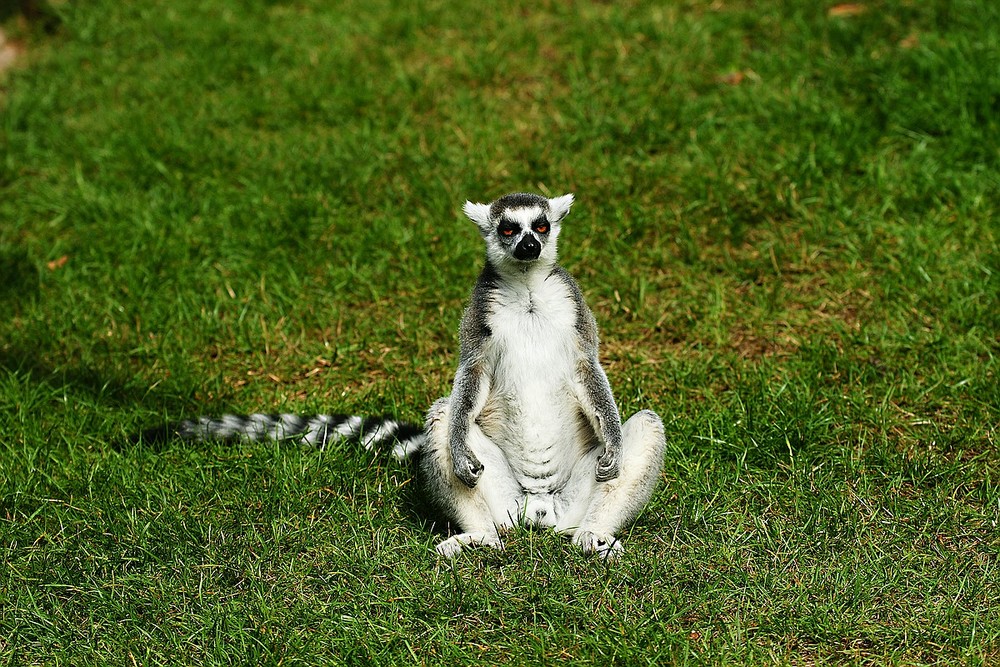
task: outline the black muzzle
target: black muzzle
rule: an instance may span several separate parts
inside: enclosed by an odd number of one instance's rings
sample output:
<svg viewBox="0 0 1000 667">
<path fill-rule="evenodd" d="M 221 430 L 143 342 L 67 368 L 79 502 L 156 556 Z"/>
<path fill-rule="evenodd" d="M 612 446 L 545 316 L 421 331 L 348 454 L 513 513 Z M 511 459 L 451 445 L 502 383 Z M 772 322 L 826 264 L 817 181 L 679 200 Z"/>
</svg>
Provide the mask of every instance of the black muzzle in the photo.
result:
<svg viewBox="0 0 1000 667">
<path fill-rule="evenodd" d="M 541 250 L 541 244 L 535 237 L 529 234 L 524 236 L 514 249 L 513 256 L 517 259 L 523 261 L 530 261 L 538 258 Z"/>
</svg>

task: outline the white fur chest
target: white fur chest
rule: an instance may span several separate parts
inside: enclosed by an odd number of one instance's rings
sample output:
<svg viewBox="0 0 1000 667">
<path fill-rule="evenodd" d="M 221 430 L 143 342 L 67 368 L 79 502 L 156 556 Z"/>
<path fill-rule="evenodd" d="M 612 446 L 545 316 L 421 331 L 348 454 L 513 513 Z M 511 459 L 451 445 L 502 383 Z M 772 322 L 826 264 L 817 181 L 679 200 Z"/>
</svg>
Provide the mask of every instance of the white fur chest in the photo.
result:
<svg viewBox="0 0 1000 667">
<path fill-rule="evenodd" d="M 494 293 L 486 321 L 492 333 L 485 348 L 486 366 L 490 371 L 490 390 L 481 424 L 484 430 L 504 451 L 526 488 L 531 487 L 531 480 L 546 479 L 542 485 L 558 483 L 559 471 L 578 456 L 580 445 L 579 405 L 574 386 L 577 366 L 581 358 L 576 329 L 577 314 L 575 302 L 565 282 L 552 274 L 532 281 L 505 283 Z"/>
<path fill-rule="evenodd" d="M 487 353 L 495 384 L 505 386 L 526 384 L 539 388 L 559 382 L 574 374 L 580 353 L 576 337 L 576 306 L 565 284 L 554 275 L 526 283 L 510 283 L 502 285 L 495 293 L 488 312 L 487 323 L 491 332 Z"/>
</svg>

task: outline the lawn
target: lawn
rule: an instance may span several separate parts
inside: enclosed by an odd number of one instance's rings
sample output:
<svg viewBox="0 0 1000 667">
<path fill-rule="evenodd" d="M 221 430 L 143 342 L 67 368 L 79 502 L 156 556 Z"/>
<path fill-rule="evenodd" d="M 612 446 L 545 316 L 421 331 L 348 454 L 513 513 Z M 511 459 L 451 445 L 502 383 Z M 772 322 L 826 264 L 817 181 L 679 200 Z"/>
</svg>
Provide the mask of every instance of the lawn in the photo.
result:
<svg viewBox="0 0 1000 667">
<path fill-rule="evenodd" d="M 996 664 L 1000 659 L 1000 71 L 1000 5 L 992 0 L 905 2 L 504 2 L 465 6 L 433 1 L 53 2 L 30 22 L 0 14 L 25 53 L 0 84 L 0 663 L 13 665 L 602 663 L 627 664 Z M 661 485 L 625 539 L 618 564 L 585 557 L 553 533 L 515 530 L 503 551 L 482 550 L 443 562 L 431 550 L 445 530 L 425 508 L 409 468 L 385 455 L 342 446 L 319 452 L 287 445 L 136 443 L 129 436 L 165 420 L 225 412 L 390 413 L 414 421 L 449 387 L 456 365 L 458 321 L 482 260 L 481 240 L 460 205 L 520 190 L 577 196 L 560 238 L 561 261 L 578 279 L 602 329 L 602 358 L 624 414 L 651 407 L 664 418 L 668 444 Z"/>
</svg>

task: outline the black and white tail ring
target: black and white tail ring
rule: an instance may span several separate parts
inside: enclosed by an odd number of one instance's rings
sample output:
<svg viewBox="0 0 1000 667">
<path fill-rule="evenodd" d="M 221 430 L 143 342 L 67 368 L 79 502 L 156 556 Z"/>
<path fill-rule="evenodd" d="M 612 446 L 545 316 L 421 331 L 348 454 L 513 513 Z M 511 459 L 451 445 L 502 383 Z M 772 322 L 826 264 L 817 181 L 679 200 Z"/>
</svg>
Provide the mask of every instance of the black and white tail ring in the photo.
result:
<svg viewBox="0 0 1000 667">
<path fill-rule="evenodd" d="M 419 451 L 425 439 L 424 430 L 421 426 L 399 421 L 388 416 L 372 417 L 338 414 L 328 415 L 252 414 L 248 415 L 224 415 L 218 418 L 204 417 L 188 420 L 145 432 L 142 437 L 145 442 L 160 441 L 174 437 L 192 441 L 276 441 L 297 443 L 323 449 L 334 443 L 357 443 L 370 450 L 388 441 L 393 443 L 392 455 L 403 461 Z"/>
</svg>

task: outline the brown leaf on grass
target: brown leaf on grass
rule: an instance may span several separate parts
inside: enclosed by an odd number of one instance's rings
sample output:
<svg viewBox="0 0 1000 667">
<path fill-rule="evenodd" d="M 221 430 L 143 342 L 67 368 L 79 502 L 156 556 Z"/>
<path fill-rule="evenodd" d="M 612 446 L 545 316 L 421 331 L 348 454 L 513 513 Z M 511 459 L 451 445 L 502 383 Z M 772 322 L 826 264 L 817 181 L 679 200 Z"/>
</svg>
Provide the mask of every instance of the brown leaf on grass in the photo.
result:
<svg viewBox="0 0 1000 667">
<path fill-rule="evenodd" d="M 716 77 L 717 82 L 728 85 L 736 86 L 741 84 L 745 78 L 745 74 L 740 71 L 731 71 Z"/>
<path fill-rule="evenodd" d="M 733 70 L 717 75 L 714 79 L 716 83 L 733 86 L 738 86 L 745 83 L 761 83 L 761 77 L 753 70 L 748 68 L 741 70 Z"/>
<path fill-rule="evenodd" d="M 828 11 L 828 16 L 833 17 L 850 17 L 859 15 L 867 11 L 867 7 L 865 5 L 856 3 L 846 3 L 833 6 Z"/>
<path fill-rule="evenodd" d="M 912 49 L 918 47 L 920 43 L 919 35 L 915 33 L 912 33 L 906 37 L 899 42 L 899 46 L 904 49 Z"/>
<path fill-rule="evenodd" d="M 68 261 L 68 255 L 64 255 L 56 259 L 48 262 L 47 263 L 47 268 L 51 271 L 57 270 L 65 265 Z"/>
</svg>

